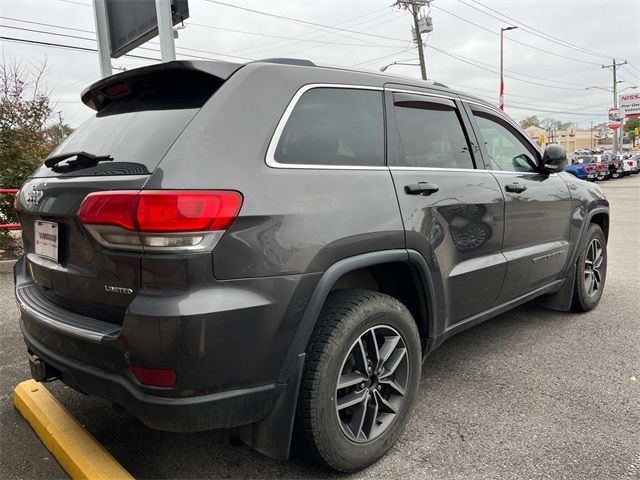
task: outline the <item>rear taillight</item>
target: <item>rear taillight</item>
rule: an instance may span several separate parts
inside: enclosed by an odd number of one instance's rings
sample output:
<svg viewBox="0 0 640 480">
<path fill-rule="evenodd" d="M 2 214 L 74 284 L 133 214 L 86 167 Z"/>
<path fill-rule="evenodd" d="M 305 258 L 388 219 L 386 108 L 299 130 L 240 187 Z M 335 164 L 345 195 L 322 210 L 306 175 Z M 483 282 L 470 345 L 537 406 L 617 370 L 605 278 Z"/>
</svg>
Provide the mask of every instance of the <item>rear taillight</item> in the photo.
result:
<svg viewBox="0 0 640 480">
<path fill-rule="evenodd" d="M 633 161 L 629 161 L 627 162 L 628 166 L 633 167 L 634 163 Z"/>
<path fill-rule="evenodd" d="M 213 248 L 236 217 L 240 209 L 243 199 L 240 193 L 233 191 L 110 191 L 91 193 L 84 199 L 77 216 L 97 241 L 108 247 L 136 250 L 204 250 Z"/>
<path fill-rule="evenodd" d="M 587 166 L 584 166 L 584 170 L 588 175 L 591 171 L 591 167 Z"/>
</svg>

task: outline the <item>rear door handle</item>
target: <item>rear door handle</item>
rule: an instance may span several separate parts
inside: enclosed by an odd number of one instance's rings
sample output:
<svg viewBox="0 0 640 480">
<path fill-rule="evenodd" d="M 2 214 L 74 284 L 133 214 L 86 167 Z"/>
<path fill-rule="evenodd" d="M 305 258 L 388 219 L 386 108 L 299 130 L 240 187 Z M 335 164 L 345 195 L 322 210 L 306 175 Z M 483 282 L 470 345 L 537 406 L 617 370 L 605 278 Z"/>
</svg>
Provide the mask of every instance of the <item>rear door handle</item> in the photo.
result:
<svg viewBox="0 0 640 480">
<path fill-rule="evenodd" d="M 439 186 L 425 182 L 418 182 L 420 183 L 406 185 L 404 188 L 406 193 L 411 195 L 415 195 L 428 196 L 434 193 L 439 191 Z"/>
<path fill-rule="evenodd" d="M 527 190 L 527 186 L 514 182 L 516 183 L 509 184 L 505 186 L 505 190 L 508 192 L 515 193 L 521 193 Z"/>
</svg>

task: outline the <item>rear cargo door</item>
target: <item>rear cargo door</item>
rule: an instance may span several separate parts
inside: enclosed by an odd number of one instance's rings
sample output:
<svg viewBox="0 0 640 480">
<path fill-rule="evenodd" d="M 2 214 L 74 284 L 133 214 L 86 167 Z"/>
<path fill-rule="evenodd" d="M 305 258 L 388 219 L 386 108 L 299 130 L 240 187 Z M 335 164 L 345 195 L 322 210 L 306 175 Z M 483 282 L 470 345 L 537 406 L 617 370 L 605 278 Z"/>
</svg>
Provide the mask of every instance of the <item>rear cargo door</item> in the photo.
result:
<svg viewBox="0 0 640 480">
<path fill-rule="evenodd" d="M 52 167 L 42 165 L 22 187 L 17 200 L 17 206 L 22 225 L 27 271 L 42 295 L 52 302 L 68 310 L 102 320 L 120 323 L 127 307 L 139 289 L 142 252 L 101 246 L 90 234 L 77 218 L 78 209 L 88 193 L 109 190 L 141 190 L 148 178 L 194 116 L 224 80 L 206 73 L 190 71 L 177 61 L 173 72 L 166 65 L 127 72 L 99 82 L 88 89 L 83 96 L 85 103 L 97 109 L 96 114 L 74 132 L 50 157 L 79 152 L 103 158 L 100 162 L 81 163 L 74 155 Z"/>
</svg>

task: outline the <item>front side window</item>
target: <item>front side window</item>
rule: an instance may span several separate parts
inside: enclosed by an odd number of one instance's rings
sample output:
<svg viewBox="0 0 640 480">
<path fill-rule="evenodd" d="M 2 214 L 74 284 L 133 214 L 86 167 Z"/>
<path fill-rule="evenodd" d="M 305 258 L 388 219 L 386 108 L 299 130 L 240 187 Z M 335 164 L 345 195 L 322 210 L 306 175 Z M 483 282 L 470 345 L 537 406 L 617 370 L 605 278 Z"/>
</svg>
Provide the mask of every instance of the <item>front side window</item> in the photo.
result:
<svg viewBox="0 0 640 480">
<path fill-rule="evenodd" d="M 402 95 L 394 95 L 395 113 L 400 139 L 400 152 L 397 163 L 401 166 L 443 168 L 474 168 L 466 137 L 454 103 L 449 101 L 433 101 L 418 99 Z"/>
<path fill-rule="evenodd" d="M 348 166 L 384 166 L 384 134 L 382 92 L 378 91 L 338 88 L 315 88 L 304 93 L 295 106 L 284 128 L 274 155 L 277 162 L 285 164 L 294 164 Z"/>
<path fill-rule="evenodd" d="M 484 143 L 489 156 L 490 164 L 492 169 L 502 171 L 531 172 L 535 172 L 535 153 L 522 142 L 505 122 L 492 115 L 482 112 L 474 111 L 474 115 L 480 131 L 481 139 Z"/>
</svg>

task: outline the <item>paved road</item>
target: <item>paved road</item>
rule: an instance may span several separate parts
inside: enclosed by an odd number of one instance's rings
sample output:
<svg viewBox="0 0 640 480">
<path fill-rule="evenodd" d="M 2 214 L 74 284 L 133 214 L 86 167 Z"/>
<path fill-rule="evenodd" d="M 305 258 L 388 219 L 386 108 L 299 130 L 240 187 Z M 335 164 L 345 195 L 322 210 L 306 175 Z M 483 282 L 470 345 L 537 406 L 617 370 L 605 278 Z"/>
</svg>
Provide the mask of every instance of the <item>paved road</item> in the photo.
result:
<svg viewBox="0 0 640 480">
<path fill-rule="evenodd" d="M 354 477 L 361 478 L 482 479 L 554 478 L 583 479 L 640 479 L 640 262 L 638 252 L 640 233 L 640 176 L 602 183 L 612 206 L 609 270 L 604 299 L 595 311 L 581 315 L 550 312 L 528 304 L 454 337 L 433 354 L 425 365 L 417 408 L 401 440 L 384 459 Z M 238 443 L 232 430 L 190 434 L 168 434 L 149 430 L 136 421 L 56 383 L 49 386 L 52 392 L 134 476 L 142 478 L 344 478 L 307 466 L 302 459 L 276 463 Z M 11 405 L 11 390 L 16 383 L 29 377 L 24 348 L 19 337 L 10 275 L 0 275 L 0 477 L 17 478 L 64 477 L 62 470 Z"/>
</svg>

